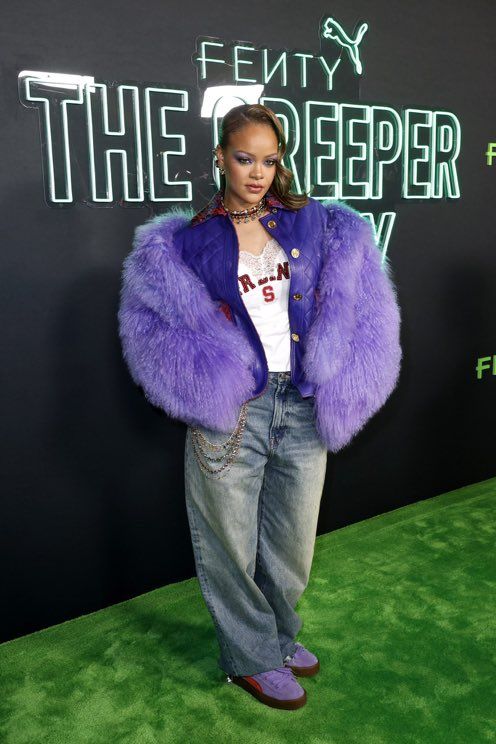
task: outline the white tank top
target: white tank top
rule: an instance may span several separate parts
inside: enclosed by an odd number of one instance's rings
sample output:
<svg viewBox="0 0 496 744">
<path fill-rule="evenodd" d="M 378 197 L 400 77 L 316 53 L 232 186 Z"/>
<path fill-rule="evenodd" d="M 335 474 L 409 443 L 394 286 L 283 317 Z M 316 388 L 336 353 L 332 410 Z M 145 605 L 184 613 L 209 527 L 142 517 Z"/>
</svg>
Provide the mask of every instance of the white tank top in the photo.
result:
<svg viewBox="0 0 496 744">
<path fill-rule="evenodd" d="M 245 251 L 239 251 L 238 272 L 238 287 L 245 306 L 259 334 L 267 358 L 269 371 L 291 371 L 290 352 L 290 332 L 288 310 L 290 275 L 290 267 L 286 254 L 275 238 L 271 238 L 266 244 L 261 254 L 257 256 Z"/>
</svg>

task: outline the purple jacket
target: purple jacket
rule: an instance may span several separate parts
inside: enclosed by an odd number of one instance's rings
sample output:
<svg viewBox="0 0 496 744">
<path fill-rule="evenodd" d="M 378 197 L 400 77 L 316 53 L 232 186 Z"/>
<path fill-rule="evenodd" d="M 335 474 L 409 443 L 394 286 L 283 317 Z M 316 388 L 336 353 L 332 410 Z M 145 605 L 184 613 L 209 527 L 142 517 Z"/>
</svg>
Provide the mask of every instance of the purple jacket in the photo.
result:
<svg viewBox="0 0 496 744">
<path fill-rule="evenodd" d="M 263 394 L 268 380 L 267 360 L 259 335 L 245 307 L 238 286 L 238 243 L 235 228 L 222 206 L 218 190 L 207 206 L 195 215 L 191 210 L 176 207 L 136 228 L 133 249 L 124 261 L 119 313 L 119 332 L 125 360 L 135 383 L 141 386 L 148 400 L 177 420 L 229 433 L 235 428 L 242 403 Z M 295 211 L 284 206 L 269 191 L 266 198 L 272 213 L 259 219 L 269 234 L 275 237 L 287 255 L 290 268 L 289 319 L 291 338 L 291 379 L 304 397 L 314 395 L 317 431 L 329 451 L 340 451 L 383 405 L 397 384 L 402 356 L 400 341 L 400 313 L 390 265 L 375 243 L 371 224 L 350 206 L 340 201 L 321 202 L 310 197 L 307 206 Z"/>
</svg>

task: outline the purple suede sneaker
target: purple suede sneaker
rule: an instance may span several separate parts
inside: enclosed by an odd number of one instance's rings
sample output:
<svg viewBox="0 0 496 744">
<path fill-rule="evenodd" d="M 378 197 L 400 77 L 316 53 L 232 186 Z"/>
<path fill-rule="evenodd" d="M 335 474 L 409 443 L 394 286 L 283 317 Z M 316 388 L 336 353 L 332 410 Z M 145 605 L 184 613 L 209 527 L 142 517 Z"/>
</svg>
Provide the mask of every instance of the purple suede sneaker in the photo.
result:
<svg viewBox="0 0 496 744">
<path fill-rule="evenodd" d="M 227 680 L 243 688 L 261 702 L 271 707 L 290 710 L 302 707 L 307 701 L 306 692 L 298 683 L 289 667 L 285 666 L 268 671 L 246 676 L 238 676 L 228 675 Z"/>
<path fill-rule="evenodd" d="M 289 655 L 285 657 L 284 664 L 292 670 L 295 675 L 300 676 L 312 676 L 318 673 L 320 667 L 320 663 L 316 656 L 307 650 L 302 644 L 295 642 L 297 648 L 295 652 L 292 656 Z"/>
</svg>

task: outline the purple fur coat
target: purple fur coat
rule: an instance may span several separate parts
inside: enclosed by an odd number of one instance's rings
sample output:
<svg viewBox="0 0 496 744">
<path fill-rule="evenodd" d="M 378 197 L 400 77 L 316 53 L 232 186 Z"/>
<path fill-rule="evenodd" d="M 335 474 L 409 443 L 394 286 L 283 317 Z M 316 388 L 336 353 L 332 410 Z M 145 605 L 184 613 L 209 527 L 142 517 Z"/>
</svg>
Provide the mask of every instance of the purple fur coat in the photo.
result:
<svg viewBox="0 0 496 744">
<path fill-rule="evenodd" d="M 174 208 L 170 212 L 153 218 L 136 229 L 132 252 L 125 258 L 118 321 L 124 358 L 135 383 L 141 386 L 148 400 L 172 417 L 191 425 L 197 424 L 227 433 L 234 430 L 242 403 L 253 397 L 254 377 L 250 369 L 254 352 L 241 328 L 229 320 L 212 299 L 205 285 L 182 259 L 174 239 L 174 233 L 190 222 L 193 211 Z M 315 385 L 316 424 L 320 438 L 329 451 L 336 452 L 345 447 L 383 405 L 397 384 L 402 356 L 400 341 L 400 313 L 388 258 L 384 260 L 374 240 L 371 224 L 344 202 L 325 202 L 329 217 L 320 248 L 323 258 L 316 293 L 318 298 L 316 312 L 306 335 L 303 368 L 306 378 Z"/>
</svg>

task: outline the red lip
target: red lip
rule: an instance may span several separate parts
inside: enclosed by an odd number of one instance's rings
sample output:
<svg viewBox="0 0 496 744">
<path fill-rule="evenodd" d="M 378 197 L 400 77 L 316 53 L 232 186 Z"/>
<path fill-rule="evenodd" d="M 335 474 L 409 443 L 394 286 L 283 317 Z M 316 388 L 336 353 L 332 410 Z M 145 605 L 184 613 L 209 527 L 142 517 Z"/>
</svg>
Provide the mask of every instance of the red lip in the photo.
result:
<svg viewBox="0 0 496 744">
<path fill-rule="evenodd" d="M 247 186 L 251 188 L 256 188 L 254 189 L 262 190 L 263 188 L 263 186 L 256 184 L 248 184 Z"/>
</svg>

